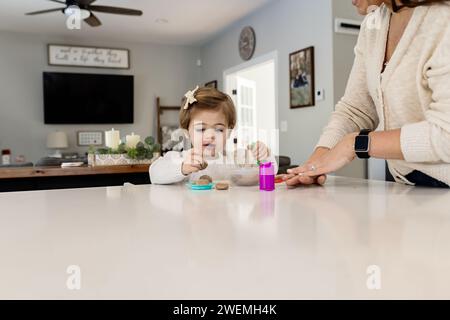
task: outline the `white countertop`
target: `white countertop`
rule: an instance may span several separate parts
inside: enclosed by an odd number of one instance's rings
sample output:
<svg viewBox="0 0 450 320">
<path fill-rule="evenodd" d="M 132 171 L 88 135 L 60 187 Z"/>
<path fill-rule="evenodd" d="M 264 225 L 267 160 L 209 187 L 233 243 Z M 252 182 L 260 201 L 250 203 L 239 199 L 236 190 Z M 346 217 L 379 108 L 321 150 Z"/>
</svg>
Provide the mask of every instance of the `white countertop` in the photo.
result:
<svg viewBox="0 0 450 320">
<path fill-rule="evenodd" d="M 228 191 L 192 192 L 184 186 L 135 186 L 0 194 L 0 298 L 78 299 L 113 298 L 136 299 L 264 299 L 345 298 L 450 298 L 450 191 L 409 187 L 388 183 L 339 178 L 331 178 L 326 187 L 311 187 L 288 190 L 281 184 L 274 193 L 262 193 L 256 188 L 233 188 Z M 69 290 L 65 284 L 69 276 L 65 271 L 70 264 L 81 267 L 81 290 Z M 368 278 L 367 267 L 377 265 L 381 272 L 381 290 L 368 290 L 366 283 Z"/>
</svg>

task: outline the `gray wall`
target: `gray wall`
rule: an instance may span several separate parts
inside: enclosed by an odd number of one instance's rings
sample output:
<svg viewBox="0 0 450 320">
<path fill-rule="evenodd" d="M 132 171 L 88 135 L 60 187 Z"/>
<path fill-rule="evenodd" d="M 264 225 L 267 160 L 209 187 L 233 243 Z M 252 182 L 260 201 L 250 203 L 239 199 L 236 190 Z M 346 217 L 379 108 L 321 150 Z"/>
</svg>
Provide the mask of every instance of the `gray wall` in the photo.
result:
<svg viewBox="0 0 450 320">
<path fill-rule="evenodd" d="M 333 33 L 333 47 L 334 51 L 333 58 L 334 63 L 333 68 L 334 72 L 335 86 L 334 96 L 336 103 L 343 96 L 347 82 L 348 81 L 335 81 L 344 78 L 346 79 L 350 73 L 354 58 L 354 49 L 357 39 L 357 35 L 352 35 Z M 342 18 L 362 21 L 363 17 L 359 15 L 350 0 L 332 0 L 333 4 L 333 18 Z"/>
<path fill-rule="evenodd" d="M 40 36 L 7 32 L 0 32 L 0 149 L 9 148 L 13 150 L 13 156 L 20 155 L 25 155 L 27 160 L 36 161 L 47 154 L 46 143 L 47 133 L 56 130 L 62 130 L 68 133 L 71 148 L 66 151 L 74 151 L 85 152 L 87 148 L 76 148 L 76 130 L 105 130 L 110 129 L 112 125 L 66 125 L 62 126 L 52 125 L 44 125 L 43 116 L 43 100 L 42 71 L 121 74 L 135 75 L 135 125 L 115 125 L 114 127 L 121 130 L 122 135 L 134 132 L 143 136 L 156 133 L 155 102 L 156 96 L 161 96 L 163 104 L 178 105 L 187 88 L 195 85 L 200 80 L 200 69 L 195 65 L 200 53 L 198 48 L 188 47 L 142 44 L 84 41 L 72 39 Z M 75 68 L 67 67 L 50 67 L 47 63 L 47 43 L 56 43 L 118 47 L 131 49 L 131 69 L 120 71 L 108 69 Z"/>
<path fill-rule="evenodd" d="M 203 81 L 219 80 L 219 86 L 223 86 L 223 71 L 242 63 L 238 51 L 238 37 L 243 26 L 250 25 L 255 29 L 257 37 L 257 45 L 255 58 L 273 51 L 278 51 L 279 64 L 278 68 L 279 72 L 278 95 L 279 121 L 288 121 L 288 132 L 280 132 L 280 154 L 289 155 L 296 164 L 301 163 L 306 160 L 312 151 L 328 118 L 334 107 L 333 95 L 332 20 L 331 0 L 278 0 L 268 5 L 229 28 L 219 36 L 204 45 L 202 49 L 203 71 Z M 309 46 L 315 46 L 316 54 L 316 88 L 323 88 L 326 92 L 327 99 L 317 103 L 315 107 L 293 110 L 289 109 L 289 53 Z"/>
<path fill-rule="evenodd" d="M 336 103 L 341 99 L 344 94 L 348 78 L 353 65 L 354 55 L 354 50 L 357 40 L 357 35 L 339 34 L 333 32 L 333 67 L 334 89 L 334 102 Z M 362 21 L 363 17 L 359 15 L 350 0 L 332 0 L 333 6 L 333 24 L 335 18 L 342 18 Z M 357 159 L 348 166 L 337 173 L 339 175 L 361 178 L 367 178 L 367 161 Z"/>
</svg>

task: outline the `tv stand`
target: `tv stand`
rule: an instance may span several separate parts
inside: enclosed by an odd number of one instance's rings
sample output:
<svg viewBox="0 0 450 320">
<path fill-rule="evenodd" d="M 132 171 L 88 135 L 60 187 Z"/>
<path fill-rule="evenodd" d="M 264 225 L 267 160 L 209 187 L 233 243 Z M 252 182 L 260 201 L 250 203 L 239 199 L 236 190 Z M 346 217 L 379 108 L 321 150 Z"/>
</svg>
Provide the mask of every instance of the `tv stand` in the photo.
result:
<svg viewBox="0 0 450 320">
<path fill-rule="evenodd" d="M 149 171 L 149 165 L 130 165 L 127 166 L 90 167 L 86 166 L 72 168 L 50 167 L 7 168 L 0 169 L 0 192 L 25 191 L 59 189 L 64 189 L 111 186 L 120 186 L 127 182 L 138 185 L 146 184 L 150 184 Z"/>
</svg>

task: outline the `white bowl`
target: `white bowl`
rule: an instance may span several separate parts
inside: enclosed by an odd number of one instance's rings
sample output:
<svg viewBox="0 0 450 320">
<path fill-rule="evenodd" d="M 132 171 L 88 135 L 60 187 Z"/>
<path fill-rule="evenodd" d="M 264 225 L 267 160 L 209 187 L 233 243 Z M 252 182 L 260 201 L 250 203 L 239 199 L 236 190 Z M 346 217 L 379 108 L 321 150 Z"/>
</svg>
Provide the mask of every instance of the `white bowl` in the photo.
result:
<svg viewBox="0 0 450 320">
<path fill-rule="evenodd" d="M 233 170 L 231 174 L 231 181 L 234 185 L 241 186 L 255 186 L 259 185 L 259 167 L 257 166 L 248 166 L 246 167 L 241 167 Z"/>
</svg>

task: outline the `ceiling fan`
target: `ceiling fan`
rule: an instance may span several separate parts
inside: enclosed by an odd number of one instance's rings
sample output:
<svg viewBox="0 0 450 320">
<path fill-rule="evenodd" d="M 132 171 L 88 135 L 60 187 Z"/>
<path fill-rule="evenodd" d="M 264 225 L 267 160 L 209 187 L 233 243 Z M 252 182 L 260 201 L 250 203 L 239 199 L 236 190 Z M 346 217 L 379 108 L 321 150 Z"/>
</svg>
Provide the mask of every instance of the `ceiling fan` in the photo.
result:
<svg viewBox="0 0 450 320">
<path fill-rule="evenodd" d="M 68 0 L 64 1 L 56 0 L 49 0 L 49 1 L 65 5 L 65 7 L 45 10 L 27 13 L 25 15 L 35 15 L 53 12 L 60 11 L 67 15 L 71 15 L 73 12 L 73 6 L 78 6 L 81 12 L 81 16 L 84 21 L 92 27 L 97 27 L 101 25 L 101 21 L 92 13 L 96 12 L 125 15 L 140 16 L 144 13 L 142 11 L 133 9 L 96 5 L 91 4 L 97 0 Z"/>
</svg>

